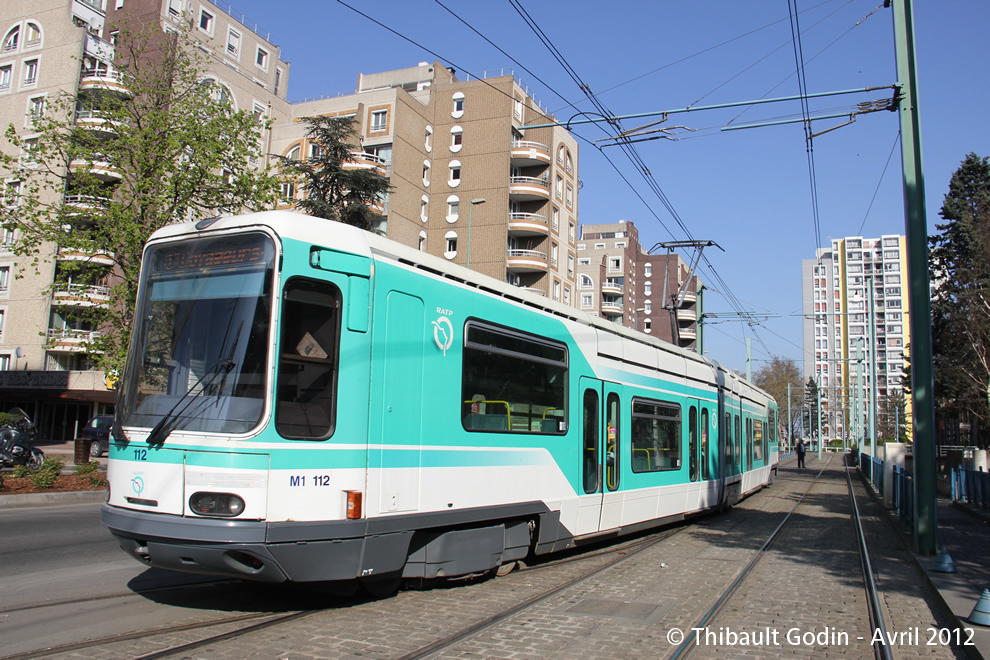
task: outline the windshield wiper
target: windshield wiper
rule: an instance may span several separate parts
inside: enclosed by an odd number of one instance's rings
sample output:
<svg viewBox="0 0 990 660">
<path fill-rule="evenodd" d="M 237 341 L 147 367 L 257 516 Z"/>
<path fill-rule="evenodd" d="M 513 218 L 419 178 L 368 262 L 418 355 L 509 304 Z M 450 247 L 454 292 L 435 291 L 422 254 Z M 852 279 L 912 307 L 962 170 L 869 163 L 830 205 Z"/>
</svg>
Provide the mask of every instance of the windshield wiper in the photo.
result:
<svg viewBox="0 0 990 660">
<path fill-rule="evenodd" d="M 145 441 L 151 445 L 161 445 L 172 431 L 178 420 L 195 399 L 193 393 L 196 389 L 200 385 L 209 377 L 211 381 L 199 391 L 205 390 L 219 374 L 223 373 L 225 377 L 236 365 L 228 356 L 217 361 L 210 370 L 198 379 L 152 429 Z M 185 402 L 181 410 L 175 411 Z"/>
</svg>

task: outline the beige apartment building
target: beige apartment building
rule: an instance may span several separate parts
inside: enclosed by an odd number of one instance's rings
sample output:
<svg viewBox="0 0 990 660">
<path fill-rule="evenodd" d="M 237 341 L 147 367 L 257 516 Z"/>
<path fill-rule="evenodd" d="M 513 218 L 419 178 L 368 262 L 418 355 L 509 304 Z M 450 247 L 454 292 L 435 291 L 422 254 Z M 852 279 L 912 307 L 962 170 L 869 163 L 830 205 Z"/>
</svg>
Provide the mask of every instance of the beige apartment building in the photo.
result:
<svg viewBox="0 0 990 660">
<path fill-rule="evenodd" d="M 349 167 L 373 168 L 389 178 L 394 191 L 379 202 L 376 230 L 389 237 L 535 293 L 573 305 L 578 214 L 578 143 L 554 121 L 513 75 L 461 76 L 436 61 L 390 72 L 360 74 L 354 93 L 292 104 L 287 101 L 289 67 L 276 44 L 258 26 L 206 0 L 7 0 L 0 4 L 0 123 L 30 131 L 32 114 L 40 112 L 59 95 L 129 95 L 126 80 L 114 67 L 115 25 L 124 15 L 141 25 L 160 26 L 165 34 L 185 23 L 209 61 L 203 84 L 212 84 L 238 109 L 272 120 L 257 167 L 271 163 L 276 155 L 300 159 L 310 157 L 315 146 L 306 142 L 303 118 L 317 115 L 355 116 L 359 132 Z M 84 346 L 100 332 L 75 316 L 82 307 L 106 304 L 108 286 L 54 285 L 60 262 L 84 260 L 93 267 L 112 268 L 112 255 L 70 254 L 53 245 L 43 255 L 37 272 L 9 250 L 18 237 L 0 234 L 0 411 L 20 405 L 37 421 L 42 438 L 70 440 L 91 415 L 113 411 L 113 378 L 93 368 Z M 306 190 L 296 182 L 286 181 L 278 208 L 289 208 Z M 90 201 L 64 190 L 51 201 L 72 206 L 84 215 Z M 79 103 L 76 122 L 113 131 Z M 20 182 L 5 176 L 3 203 L 16 205 Z M 119 178 L 110 166 L 100 169 L 109 195 Z"/>
<path fill-rule="evenodd" d="M 275 126 L 272 153 L 303 160 L 319 147 L 305 140 L 305 116 L 347 116 L 355 118 L 358 133 L 350 167 L 372 168 L 389 178 L 394 191 L 380 204 L 376 230 L 392 239 L 565 304 L 572 304 L 578 209 L 578 146 L 573 136 L 560 126 L 539 126 L 554 122 L 512 75 L 464 79 L 438 62 L 421 63 L 414 67 L 375 74 L 359 74 L 356 93 L 294 104 L 289 122 Z M 303 187 L 286 182 L 282 207 L 288 208 L 305 193 Z"/>
<path fill-rule="evenodd" d="M 702 284 L 678 254 L 651 254 L 640 244 L 638 231 L 633 222 L 623 220 L 616 223 L 582 225 L 580 238 L 577 243 L 577 308 L 689 349 L 698 350 L 701 313 L 698 296 Z"/>
<path fill-rule="evenodd" d="M 277 46 L 212 3 L 171 0 L 6 0 L 0 3 L 0 126 L 13 125 L 30 137 L 31 117 L 64 93 L 80 97 L 76 123 L 107 132 L 108 126 L 82 106 L 89 95 L 108 94 L 129 95 L 126 80 L 114 67 L 114 25 L 125 11 L 140 24 L 160 24 L 164 32 L 177 29 L 180 20 L 187 22 L 208 58 L 208 73 L 203 84 L 216 84 L 236 107 L 284 122 L 290 111 L 285 97 L 289 70 Z M 107 286 L 63 284 L 52 290 L 60 263 L 85 260 L 91 267 L 112 267 L 112 255 L 72 254 L 50 245 L 41 256 L 37 271 L 27 258 L 19 262 L 9 250 L 17 236 L 0 235 L 0 411 L 19 405 L 37 422 L 42 438 L 69 440 L 92 415 L 112 410 L 114 395 L 112 379 L 93 369 L 83 347 L 99 330 L 77 320 L 76 314 L 81 307 L 106 304 Z M 84 213 L 90 201 L 66 191 L 50 202 L 68 204 Z M 4 204 L 16 204 L 20 183 L 8 176 L 4 178 Z M 100 172 L 110 195 L 119 175 L 110 167 L 103 167 Z"/>
</svg>

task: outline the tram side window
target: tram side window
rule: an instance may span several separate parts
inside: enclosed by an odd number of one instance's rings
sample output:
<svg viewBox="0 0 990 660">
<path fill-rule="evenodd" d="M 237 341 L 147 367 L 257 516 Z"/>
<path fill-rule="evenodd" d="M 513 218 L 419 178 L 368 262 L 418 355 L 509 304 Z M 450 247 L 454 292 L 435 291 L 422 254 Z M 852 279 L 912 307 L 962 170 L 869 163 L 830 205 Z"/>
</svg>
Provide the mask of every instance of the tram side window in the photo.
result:
<svg viewBox="0 0 990 660">
<path fill-rule="evenodd" d="M 607 399 L 606 412 L 607 428 L 606 467 L 606 486 L 611 491 L 617 490 L 619 483 L 620 466 L 619 462 L 620 422 L 620 403 L 618 393 L 609 393 Z"/>
<path fill-rule="evenodd" d="M 467 430 L 495 432 L 561 434 L 566 433 L 566 400 L 568 369 L 568 352 L 564 344 L 518 331 L 473 320 L 465 324 L 461 396 L 463 427 Z"/>
<path fill-rule="evenodd" d="M 723 431 L 725 439 L 726 465 L 730 466 L 734 465 L 734 459 L 732 435 L 731 413 L 725 413 L 725 422 L 723 426 Z"/>
<path fill-rule="evenodd" d="M 754 446 L 754 461 L 763 461 L 764 457 L 764 446 L 763 423 L 761 420 L 754 420 L 753 424 Z"/>
<path fill-rule="evenodd" d="M 739 415 L 733 415 L 734 425 L 734 446 L 735 456 L 738 462 L 738 466 L 740 470 L 744 470 L 744 459 L 742 449 L 742 429 L 741 420 Z"/>
<path fill-rule="evenodd" d="M 284 289 L 282 299 L 280 351 L 275 418 L 276 429 L 281 436 L 291 439 L 323 440 L 332 435 L 335 419 L 336 394 L 341 298 L 339 289 L 329 283 L 299 278 L 289 279 Z"/>
<path fill-rule="evenodd" d="M 632 426 L 631 439 L 633 472 L 645 472 L 669 470 L 678 470 L 681 466 L 681 411 L 680 406 L 670 403 L 645 399 L 634 398 L 632 404 Z"/>
<path fill-rule="evenodd" d="M 709 480 L 709 412 L 708 408 L 702 408 L 701 419 L 701 480 Z"/>
<path fill-rule="evenodd" d="M 746 451 L 747 459 L 747 470 L 753 470 L 754 452 L 753 429 L 753 419 L 746 419 L 746 431 L 747 453 Z"/>
<path fill-rule="evenodd" d="M 768 413 L 767 432 L 766 436 L 769 442 L 772 443 L 776 442 L 776 411 L 769 408 Z"/>
<path fill-rule="evenodd" d="M 691 481 L 697 481 L 698 477 L 698 440 L 697 417 L 697 410 L 695 406 L 689 407 L 689 476 Z"/>
</svg>

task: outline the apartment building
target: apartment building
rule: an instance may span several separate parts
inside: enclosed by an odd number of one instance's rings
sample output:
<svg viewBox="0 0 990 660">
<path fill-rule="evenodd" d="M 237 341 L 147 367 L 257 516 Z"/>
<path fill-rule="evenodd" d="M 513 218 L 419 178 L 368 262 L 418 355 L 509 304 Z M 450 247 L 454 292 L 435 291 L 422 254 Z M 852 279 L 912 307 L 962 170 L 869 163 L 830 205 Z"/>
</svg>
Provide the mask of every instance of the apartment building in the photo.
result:
<svg viewBox="0 0 990 660">
<path fill-rule="evenodd" d="M 390 238 L 535 293 L 573 305 L 578 208 L 578 147 L 575 138 L 552 119 L 512 74 L 463 79 L 437 61 L 408 68 L 372 74 L 358 74 L 356 93 L 293 104 L 288 121 L 274 126 L 272 152 L 291 159 L 307 159 L 319 145 L 308 143 L 303 118 L 313 116 L 353 116 L 357 131 L 350 167 L 372 168 L 389 179 L 394 191 L 380 201 L 375 229 Z M 289 208 L 306 193 L 302 185 L 286 181 L 281 208 Z"/>
<path fill-rule="evenodd" d="M 209 59 L 203 84 L 214 85 L 238 109 L 249 109 L 259 116 L 283 121 L 290 111 L 285 97 L 290 66 L 281 59 L 279 47 L 257 32 L 254 25 L 241 22 L 213 3 L 173 0 L 4 0 L 0 7 L 0 125 L 30 131 L 32 116 L 41 112 L 61 94 L 78 97 L 76 124 L 104 132 L 112 140 L 113 128 L 86 107 L 86 99 L 103 93 L 129 97 L 126 78 L 114 67 L 116 24 L 126 16 L 134 25 L 160 26 L 163 34 L 185 22 Z M 0 411 L 20 405 L 36 420 L 43 438 L 70 440 L 91 415 L 111 410 L 114 397 L 112 378 L 92 368 L 83 348 L 100 330 L 76 319 L 82 307 L 107 304 L 108 286 L 74 284 L 70 281 L 53 287 L 60 264 L 84 261 L 92 268 L 112 268 L 112 255 L 74 254 L 50 245 L 36 267 L 27 259 L 17 259 L 10 249 L 17 236 L 0 235 Z M 108 196 L 120 177 L 108 163 L 73 163 L 69 165 L 85 167 L 105 181 Z M 47 202 L 67 204 L 83 215 L 94 200 L 57 190 Z M 7 177 L 4 181 L 4 204 L 16 205 L 20 182 Z M 147 57 L 161 56 L 152 50 Z"/>
<path fill-rule="evenodd" d="M 582 225 L 580 238 L 577 243 L 577 307 L 621 325 L 632 328 L 686 348 L 697 350 L 700 314 L 697 296 L 702 284 L 677 254 L 651 254 L 640 245 L 638 231 L 633 222 L 623 220 L 616 223 Z"/>
<path fill-rule="evenodd" d="M 866 432 L 872 388 L 876 402 L 887 395 L 904 392 L 905 347 L 910 343 L 905 236 L 885 235 L 878 238 L 850 237 L 833 240 L 831 246 L 817 250 L 816 259 L 802 261 L 804 321 L 805 373 L 817 380 L 823 399 L 824 431 L 830 437 L 861 438 Z M 908 396 L 906 417 L 910 418 L 910 400 Z"/>
</svg>

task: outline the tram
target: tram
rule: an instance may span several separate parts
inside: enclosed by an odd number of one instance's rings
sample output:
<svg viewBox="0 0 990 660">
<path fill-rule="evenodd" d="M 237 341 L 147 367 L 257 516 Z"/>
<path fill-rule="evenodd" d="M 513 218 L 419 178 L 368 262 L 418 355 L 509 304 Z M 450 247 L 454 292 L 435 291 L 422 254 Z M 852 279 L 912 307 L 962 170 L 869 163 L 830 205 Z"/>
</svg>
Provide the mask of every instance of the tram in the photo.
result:
<svg viewBox="0 0 990 660">
<path fill-rule="evenodd" d="M 120 383 L 102 520 L 129 554 L 151 567 L 269 582 L 355 582 L 395 585 L 403 578 L 451 577 L 506 570 L 518 560 L 724 508 L 772 482 L 777 470 L 776 403 L 765 392 L 711 360 L 353 227 L 286 211 L 271 211 L 169 226 L 153 234 L 145 249 L 131 345 Z"/>
</svg>

